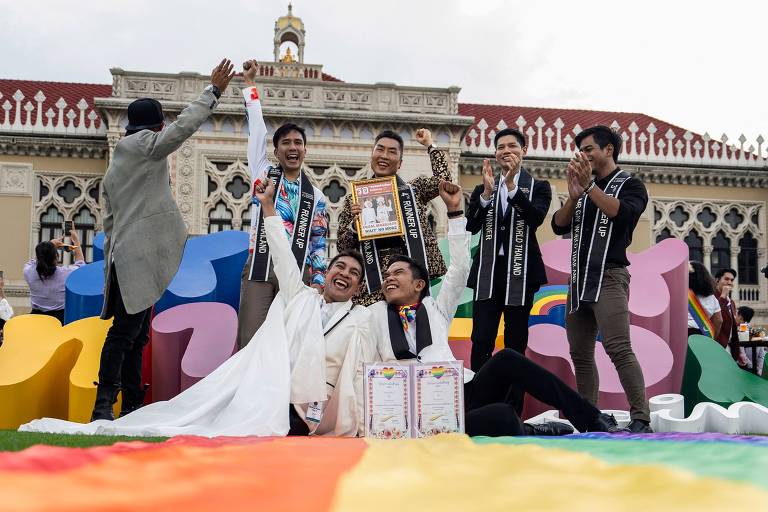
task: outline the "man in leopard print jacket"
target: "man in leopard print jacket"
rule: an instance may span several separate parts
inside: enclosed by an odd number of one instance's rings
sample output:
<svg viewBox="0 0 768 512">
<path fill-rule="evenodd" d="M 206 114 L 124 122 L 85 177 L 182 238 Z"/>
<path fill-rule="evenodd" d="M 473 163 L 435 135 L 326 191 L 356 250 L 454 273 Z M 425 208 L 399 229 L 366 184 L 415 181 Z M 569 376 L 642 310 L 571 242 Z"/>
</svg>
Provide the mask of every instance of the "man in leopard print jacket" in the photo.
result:
<svg viewBox="0 0 768 512">
<path fill-rule="evenodd" d="M 420 176 L 408 182 L 414 189 L 419 215 L 420 225 L 426 253 L 428 270 L 431 278 L 442 277 L 446 272 L 446 264 L 439 250 L 435 235 L 428 221 L 426 213 L 428 202 L 439 195 L 439 184 L 441 180 L 451 181 L 451 177 L 445 154 L 434 145 L 431 132 L 423 128 L 416 131 L 416 140 L 428 149 L 432 168 L 432 176 Z M 387 130 L 376 136 L 370 163 L 375 177 L 386 177 L 396 175 L 402 163 L 403 149 L 403 140 L 397 133 Z M 339 252 L 356 249 L 360 246 L 356 231 L 355 216 L 361 213 L 360 205 L 353 203 L 349 194 L 339 217 L 337 248 Z M 376 244 L 378 252 L 379 263 L 382 270 L 388 268 L 390 256 L 397 254 L 407 254 L 405 238 L 401 236 L 378 239 Z M 384 299 L 380 288 L 369 294 L 363 284 L 363 289 L 354 299 L 355 303 L 367 306 Z"/>
</svg>

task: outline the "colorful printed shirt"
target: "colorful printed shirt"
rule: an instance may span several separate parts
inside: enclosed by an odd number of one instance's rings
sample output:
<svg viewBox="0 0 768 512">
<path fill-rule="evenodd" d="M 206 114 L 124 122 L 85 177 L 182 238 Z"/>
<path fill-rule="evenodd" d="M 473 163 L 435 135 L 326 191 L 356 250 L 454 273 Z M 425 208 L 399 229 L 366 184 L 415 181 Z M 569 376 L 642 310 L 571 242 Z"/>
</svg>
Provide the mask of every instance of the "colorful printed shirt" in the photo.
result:
<svg viewBox="0 0 768 512">
<path fill-rule="evenodd" d="M 267 130 L 257 89 L 253 87 L 248 87 L 242 90 L 245 102 L 249 127 L 248 162 L 252 183 L 257 179 L 263 179 L 272 167 L 267 157 Z M 309 268 L 311 275 L 311 284 L 324 285 L 324 277 L 327 266 L 326 259 L 326 241 L 329 219 L 326 207 L 326 198 L 317 187 L 314 187 L 315 209 L 312 221 L 305 263 Z M 300 189 L 300 180 L 290 181 L 283 176 L 277 191 L 276 210 L 283 220 L 288 240 L 292 239 L 295 221 L 298 214 Z M 250 243 L 249 250 L 253 251 L 256 240 L 255 226 L 258 218 L 259 206 L 258 202 L 254 196 L 251 217 Z"/>
</svg>

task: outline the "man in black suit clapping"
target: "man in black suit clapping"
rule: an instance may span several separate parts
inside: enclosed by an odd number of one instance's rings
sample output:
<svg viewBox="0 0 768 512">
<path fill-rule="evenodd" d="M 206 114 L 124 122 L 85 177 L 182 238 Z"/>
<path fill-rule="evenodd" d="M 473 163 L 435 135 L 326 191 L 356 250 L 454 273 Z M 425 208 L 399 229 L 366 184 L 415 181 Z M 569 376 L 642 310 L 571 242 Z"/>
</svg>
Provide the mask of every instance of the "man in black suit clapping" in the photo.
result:
<svg viewBox="0 0 768 512">
<path fill-rule="evenodd" d="M 467 230 L 473 233 L 481 232 L 480 244 L 472 264 L 467 286 L 474 289 L 471 367 L 476 371 L 491 357 L 501 314 L 504 314 L 505 325 L 504 334 L 505 346 L 524 355 L 528 340 L 528 321 L 535 293 L 547 280 L 544 266 L 535 232 L 543 222 L 551 202 L 551 189 L 548 181 L 536 180 L 521 165 L 527 149 L 525 138 L 519 130 L 507 128 L 498 132 L 494 139 L 496 161 L 501 167 L 501 172 L 496 177 L 488 159 L 483 162 L 483 184 L 476 187 L 472 193 L 467 211 Z"/>
</svg>

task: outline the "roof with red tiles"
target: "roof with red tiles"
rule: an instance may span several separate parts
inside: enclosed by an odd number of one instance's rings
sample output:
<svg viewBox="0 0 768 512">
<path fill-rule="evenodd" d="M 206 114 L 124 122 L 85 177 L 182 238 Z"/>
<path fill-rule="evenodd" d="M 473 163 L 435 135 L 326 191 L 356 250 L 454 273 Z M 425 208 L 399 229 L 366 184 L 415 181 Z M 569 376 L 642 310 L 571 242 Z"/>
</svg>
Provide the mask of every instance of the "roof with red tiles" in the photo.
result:
<svg viewBox="0 0 768 512">
<path fill-rule="evenodd" d="M 112 89 L 111 85 L 101 84 L 78 83 L 5 79 L 0 79 L 0 123 L 6 121 L 13 122 L 16 118 L 17 101 L 14 96 L 18 90 L 24 96 L 20 103 L 21 108 L 20 117 L 21 124 L 25 126 L 27 116 L 24 107 L 29 101 L 35 109 L 31 116 L 31 122 L 35 123 L 38 101 L 34 98 L 41 90 L 45 98 L 42 102 L 43 106 L 42 119 L 43 124 L 47 124 L 47 119 L 44 114 L 50 107 L 58 115 L 58 108 L 56 104 L 61 97 L 66 102 L 65 113 L 71 109 L 76 115 L 73 121 L 73 126 L 79 126 L 80 110 L 77 105 L 81 99 L 87 103 L 86 116 L 95 106 L 94 97 L 111 97 Z M 95 121 L 96 127 L 101 124 L 100 118 Z M 65 114 L 64 122 L 69 124 Z M 8 105 L 10 110 L 5 109 Z M 89 123 L 86 117 L 85 122 Z"/>
<path fill-rule="evenodd" d="M 534 137 L 538 137 L 539 124 L 544 132 L 549 128 L 555 133 L 553 138 L 557 136 L 557 126 L 561 123 L 561 138 L 569 135 L 572 140 L 575 136 L 574 128 L 578 126 L 581 130 L 597 124 L 618 127 L 618 131 L 630 135 L 632 123 L 636 125 L 636 136 L 645 135 L 646 152 L 650 139 L 649 126 L 654 126 L 654 151 L 659 151 L 657 144 L 661 140 L 668 144 L 667 134 L 674 134 L 673 144 L 690 142 L 692 146 L 698 142 L 704 146 L 703 137 L 684 128 L 643 113 L 615 112 L 580 109 L 549 108 L 463 103 L 458 103 L 459 115 L 473 116 L 475 120 L 466 137 L 466 145 L 475 145 L 488 146 L 492 145 L 491 131 L 498 132 L 500 122 L 509 127 L 518 128 L 518 121 L 521 117 L 525 122 L 523 132 L 527 135 L 530 127 L 536 133 Z M 487 127 L 485 131 L 485 141 L 481 144 L 478 138 L 481 132 L 480 120 L 485 120 Z M 690 140 L 684 138 L 685 133 L 690 133 Z M 474 129 L 475 134 L 474 141 L 471 135 Z M 710 139 L 710 144 L 719 140 Z M 728 147 L 728 154 L 732 150 Z"/>
<path fill-rule="evenodd" d="M 342 80 L 324 72 L 322 74 L 322 81 L 339 82 L 343 82 L 343 80 Z"/>
</svg>

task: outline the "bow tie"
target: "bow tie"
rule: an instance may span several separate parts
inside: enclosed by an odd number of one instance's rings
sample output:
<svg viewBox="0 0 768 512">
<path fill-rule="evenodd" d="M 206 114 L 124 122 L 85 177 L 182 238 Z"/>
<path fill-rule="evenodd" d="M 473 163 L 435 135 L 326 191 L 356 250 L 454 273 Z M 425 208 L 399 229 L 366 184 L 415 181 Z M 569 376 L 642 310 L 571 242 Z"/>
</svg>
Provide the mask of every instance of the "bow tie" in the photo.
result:
<svg viewBox="0 0 768 512">
<path fill-rule="evenodd" d="M 420 304 L 416 302 L 416 304 L 401 306 L 399 309 L 399 316 L 405 331 L 409 331 L 409 323 L 415 322 L 416 318 L 416 312 Z"/>
</svg>

